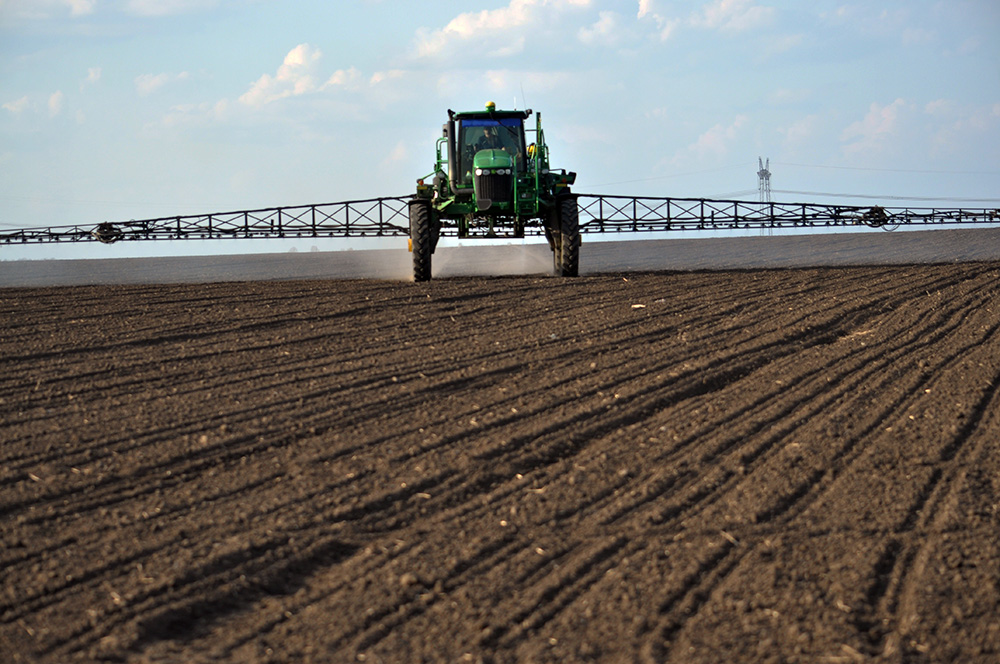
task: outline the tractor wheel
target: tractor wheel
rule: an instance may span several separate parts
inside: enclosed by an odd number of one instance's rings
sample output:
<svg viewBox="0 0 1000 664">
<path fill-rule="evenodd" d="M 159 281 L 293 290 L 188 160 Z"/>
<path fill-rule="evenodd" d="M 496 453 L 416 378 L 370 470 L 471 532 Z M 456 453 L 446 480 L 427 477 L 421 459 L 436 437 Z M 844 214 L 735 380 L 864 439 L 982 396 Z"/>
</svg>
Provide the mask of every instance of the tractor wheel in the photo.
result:
<svg viewBox="0 0 1000 664">
<path fill-rule="evenodd" d="M 409 203 L 410 238 L 413 263 L 413 270 L 414 280 L 418 282 L 431 280 L 431 268 L 433 245 L 431 222 L 431 212 L 430 205 L 425 201 L 414 200 Z"/>
<path fill-rule="evenodd" d="M 558 210 L 559 232 L 555 233 L 554 252 L 554 264 L 556 276 L 573 277 L 578 276 L 580 237 L 577 202 L 575 196 L 563 196 L 558 201 Z"/>
</svg>

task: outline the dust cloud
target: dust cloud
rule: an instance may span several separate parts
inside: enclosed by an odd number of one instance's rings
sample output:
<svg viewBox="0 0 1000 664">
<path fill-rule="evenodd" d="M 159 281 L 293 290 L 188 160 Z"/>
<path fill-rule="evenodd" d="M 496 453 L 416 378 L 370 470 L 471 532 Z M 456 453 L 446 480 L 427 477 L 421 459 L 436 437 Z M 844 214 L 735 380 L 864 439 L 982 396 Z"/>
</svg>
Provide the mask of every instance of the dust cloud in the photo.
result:
<svg viewBox="0 0 1000 664">
<path fill-rule="evenodd" d="M 580 256 L 581 275 L 631 271 L 757 269 L 818 266 L 920 264 L 1000 260 L 1000 228 L 792 235 L 767 237 L 689 238 L 594 242 L 585 236 Z M 0 287 L 168 283 L 204 283 L 230 281 L 267 281 L 294 279 L 370 279 L 411 281 L 413 260 L 402 239 L 400 248 L 289 253 L 74 260 L 0 260 Z M 552 274 L 552 255 L 547 244 L 477 245 L 470 243 L 463 246 L 439 246 L 433 258 L 433 278 L 466 276 Z"/>
<path fill-rule="evenodd" d="M 445 247 L 439 247 L 435 253 L 432 261 L 434 277 L 526 275 L 533 274 L 551 274 L 553 269 L 552 254 L 547 244 L 536 244 Z"/>
</svg>

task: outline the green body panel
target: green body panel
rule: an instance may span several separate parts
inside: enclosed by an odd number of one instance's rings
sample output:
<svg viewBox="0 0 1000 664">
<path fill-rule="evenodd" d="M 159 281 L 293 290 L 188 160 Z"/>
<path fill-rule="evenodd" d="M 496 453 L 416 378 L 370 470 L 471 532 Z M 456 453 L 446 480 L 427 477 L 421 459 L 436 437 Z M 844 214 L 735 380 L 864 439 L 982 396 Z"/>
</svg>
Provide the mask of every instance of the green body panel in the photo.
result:
<svg viewBox="0 0 1000 664">
<path fill-rule="evenodd" d="M 575 173 L 550 170 L 548 149 L 541 126 L 540 114 L 536 114 L 534 128 L 526 127 L 531 111 L 505 111 L 488 108 L 488 110 L 456 113 L 451 111 L 442 136 L 436 144 L 437 157 L 434 172 L 419 180 L 415 198 L 429 200 L 436 224 L 457 225 L 460 236 L 469 236 L 474 228 L 487 227 L 492 235 L 495 228 L 512 228 L 515 235 L 522 234 L 525 224 L 541 223 L 549 230 L 557 205 L 557 197 L 570 194 L 569 186 L 575 182 Z M 483 144 L 487 138 L 493 138 L 493 145 L 484 148 Z"/>
<path fill-rule="evenodd" d="M 476 153 L 474 159 L 474 167 L 478 169 L 487 169 L 513 168 L 513 159 L 510 154 L 502 150 L 496 149 L 485 149 Z"/>
</svg>

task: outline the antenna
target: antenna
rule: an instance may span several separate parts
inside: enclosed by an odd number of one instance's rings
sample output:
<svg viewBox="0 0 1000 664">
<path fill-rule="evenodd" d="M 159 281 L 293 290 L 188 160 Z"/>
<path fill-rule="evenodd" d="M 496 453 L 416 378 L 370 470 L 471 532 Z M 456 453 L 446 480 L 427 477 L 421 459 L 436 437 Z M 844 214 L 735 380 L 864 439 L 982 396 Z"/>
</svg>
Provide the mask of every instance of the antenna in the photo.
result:
<svg viewBox="0 0 1000 664">
<path fill-rule="evenodd" d="M 759 169 L 757 173 L 758 179 L 759 200 L 761 204 L 761 211 L 762 216 L 770 214 L 768 208 L 771 201 L 771 193 L 769 163 L 769 157 L 765 163 L 759 156 L 758 158 Z M 768 236 L 772 234 L 772 229 L 768 226 L 767 231 Z M 760 234 L 764 234 L 764 228 Z"/>
</svg>

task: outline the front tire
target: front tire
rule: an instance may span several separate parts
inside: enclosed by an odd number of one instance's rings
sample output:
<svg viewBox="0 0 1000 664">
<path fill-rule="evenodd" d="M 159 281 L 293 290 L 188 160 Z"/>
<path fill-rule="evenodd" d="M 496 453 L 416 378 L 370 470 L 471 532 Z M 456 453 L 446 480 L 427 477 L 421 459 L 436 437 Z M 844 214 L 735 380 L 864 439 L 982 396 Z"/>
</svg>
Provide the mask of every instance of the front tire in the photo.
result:
<svg viewBox="0 0 1000 664">
<path fill-rule="evenodd" d="M 429 281 L 431 277 L 433 244 L 432 239 L 431 216 L 430 204 L 422 200 L 411 200 L 409 204 L 410 237 L 413 262 L 413 274 L 415 282 Z"/>
<path fill-rule="evenodd" d="M 558 199 L 558 228 L 553 245 L 554 253 L 554 269 L 556 276 L 571 277 L 578 277 L 579 267 L 579 259 L 580 237 L 577 201 L 575 196 L 563 196 Z"/>
</svg>

